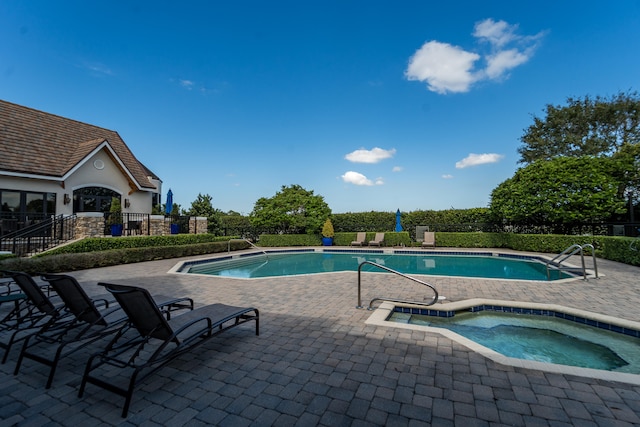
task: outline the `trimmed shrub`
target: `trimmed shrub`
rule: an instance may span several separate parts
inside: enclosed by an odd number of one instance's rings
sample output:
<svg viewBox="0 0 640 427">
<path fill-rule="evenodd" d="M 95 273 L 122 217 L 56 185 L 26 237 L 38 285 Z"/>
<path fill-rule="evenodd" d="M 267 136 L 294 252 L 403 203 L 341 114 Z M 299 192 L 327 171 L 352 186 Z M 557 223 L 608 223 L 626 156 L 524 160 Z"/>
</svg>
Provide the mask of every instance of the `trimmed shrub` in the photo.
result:
<svg viewBox="0 0 640 427">
<path fill-rule="evenodd" d="M 122 238 L 88 238 L 36 255 L 38 257 L 43 257 L 60 254 L 69 253 L 81 253 L 119 249 L 158 247 L 180 246 L 216 242 L 226 242 L 235 237 L 231 236 L 222 237 L 209 234 L 176 234 L 178 235 L 156 236 L 138 236 Z"/>
<path fill-rule="evenodd" d="M 258 242 L 260 246 L 267 247 L 311 246 L 319 246 L 322 244 L 320 235 L 296 234 L 261 234 Z M 411 246 L 411 240 L 408 232 L 385 232 L 384 246 Z M 357 232 L 336 232 L 334 236 L 334 244 L 337 246 L 349 246 L 351 242 L 356 239 Z M 372 240 L 375 236 L 376 232 L 368 232 L 366 241 Z"/>
<path fill-rule="evenodd" d="M 46 257 L 16 258 L 6 259 L 0 262 L 0 269 L 22 271 L 33 275 L 44 272 L 51 273 L 65 272 L 124 264 L 182 257 L 225 252 L 229 250 L 242 250 L 250 247 L 249 243 L 242 241 L 214 242 L 185 245 L 149 247 L 141 247 L 109 250 L 81 253 L 71 253 L 51 255 Z"/>
</svg>

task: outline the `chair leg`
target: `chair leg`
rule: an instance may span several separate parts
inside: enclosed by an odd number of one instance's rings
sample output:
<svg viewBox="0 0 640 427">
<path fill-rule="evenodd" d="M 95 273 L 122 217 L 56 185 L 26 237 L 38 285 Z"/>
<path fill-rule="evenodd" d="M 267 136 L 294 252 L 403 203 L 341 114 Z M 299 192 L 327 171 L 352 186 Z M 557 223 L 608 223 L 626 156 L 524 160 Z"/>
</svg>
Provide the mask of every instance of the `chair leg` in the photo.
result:
<svg viewBox="0 0 640 427">
<path fill-rule="evenodd" d="M 10 338 L 6 345 L 4 344 L 1 345 L 5 350 L 1 363 L 5 364 L 8 358 L 11 349 L 13 345 L 16 341 L 15 338 L 18 333 L 22 331 L 18 330 L 12 333 Z"/>
<path fill-rule="evenodd" d="M 89 358 L 89 359 L 85 368 L 81 383 L 79 390 L 78 397 L 82 397 L 83 396 L 87 381 L 87 379 L 92 368 L 94 358 L 98 355 L 94 355 Z"/>
<path fill-rule="evenodd" d="M 127 417 L 135 386 L 136 380 L 139 371 L 137 368 L 132 374 L 129 382 L 129 386 L 126 393 L 124 407 L 123 405 L 122 417 L 125 418 Z"/>
<path fill-rule="evenodd" d="M 58 362 L 59 362 L 64 345 L 60 345 L 57 350 L 54 358 L 51 362 L 51 367 L 47 382 L 45 388 L 47 389 L 51 388 L 51 387 L 55 373 L 57 369 Z"/>
<path fill-rule="evenodd" d="M 256 317 L 255 316 L 256 330 L 256 335 L 259 336 L 259 313 L 258 309 L 255 309 Z"/>
</svg>

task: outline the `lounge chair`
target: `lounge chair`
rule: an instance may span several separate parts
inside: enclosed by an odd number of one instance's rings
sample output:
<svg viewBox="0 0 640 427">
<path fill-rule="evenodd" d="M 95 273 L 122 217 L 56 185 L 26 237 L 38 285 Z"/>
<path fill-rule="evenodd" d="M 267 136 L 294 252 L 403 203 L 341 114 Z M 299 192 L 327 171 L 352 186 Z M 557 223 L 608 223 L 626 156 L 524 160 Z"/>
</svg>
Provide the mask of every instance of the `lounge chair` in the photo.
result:
<svg viewBox="0 0 640 427">
<path fill-rule="evenodd" d="M 385 233 L 376 233 L 376 234 L 373 240 L 369 241 L 369 246 L 382 246 L 383 244 Z"/>
<path fill-rule="evenodd" d="M 11 280 L 9 281 L 3 281 L 0 285 L 2 289 L 0 292 L 0 307 L 2 310 L 2 317 L 0 320 L 0 332 L 9 331 L 10 338 L 8 343 L 0 342 L 0 346 L 5 350 L 1 363 L 5 363 L 10 349 L 14 341 L 15 336 L 17 335 L 21 326 L 26 320 L 25 316 L 28 312 L 28 304 L 26 295 L 13 288 L 12 286 L 14 282 Z M 7 305 L 11 307 L 7 309 Z"/>
<path fill-rule="evenodd" d="M 36 332 L 26 337 L 14 371 L 14 375 L 18 374 L 24 358 L 30 359 L 50 367 L 46 388 L 50 388 L 60 359 L 92 343 L 116 332 L 126 324 L 127 316 L 117 305 L 113 306 L 105 299 L 92 300 L 73 276 L 64 275 L 43 274 L 42 278 L 49 283 L 64 303 L 63 314 L 69 314 L 56 322 L 50 322 L 46 324 Z M 162 305 L 167 307 L 168 313 L 175 310 L 193 308 L 193 302 L 187 298 L 172 299 L 165 297 L 161 297 L 163 301 Z"/>
<path fill-rule="evenodd" d="M 425 231 L 424 234 L 424 238 L 422 243 L 422 247 L 434 247 L 436 246 L 435 241 L 435 233 L 433 232 Z"/>
<path fill-rule="evenodd" d="M 7 285 L 5 293 L 2 298 L 3 302 L 9 302 L 13 301 L 14 305 L 12 310 L 3 317 L 0 327 L 0 331 L 5 331 L 10 335 L 7 342 L 0 342 L 0 347 L 4 349 L 4 354 L 2 358 L 2 364 L 6 362 L 11 349 L 14 344 L 27 338 L 27 336 L 45 325 L 60 321 L 65 318 L 64 305 L 58 301 L 54 303 L 49 296 L 50 290 L 49 285 L 39 286 L 31 276 L 23 272 L 5 271 L 1 272 L 12 279 L 13 283 Z M 17 284 L 17 289 L 12 286 Z"/>
<path fill-rule="evenodd" d="M 103 352 L 91 356 L 86 366 L 79 392 L 81 398 L 88 382 L 125 397 L 122 416 L 126 418 L 135 387 L 147 377 L 180 355 L 203 343 L 228 329 L 253 320 L 256 324 L 256 335 L 259 335 L 259 313 L 257 308 L 245 308 L 216 304 L 208 305 L 167 320 L 146 289 L 137 287 L 111 284 L 101 284 L 112 293 L 129 318 L 131 329 L 122 331 L 113 337 Z M 126 369 L 130 372 L 126 385 L 118 385 L 111 375 L 100 375 L 106 372 L 113 374 L 112 369 L 102 369 L 102 365 Z"/>
<path fill-rule="evenodd" d="M 356 240 L 351 242 L 350 246 L 363 246 L 367 243 L 365 242 L 366 238 L 366 232 L 358 232 L 357 235 Z"/>
</svg>

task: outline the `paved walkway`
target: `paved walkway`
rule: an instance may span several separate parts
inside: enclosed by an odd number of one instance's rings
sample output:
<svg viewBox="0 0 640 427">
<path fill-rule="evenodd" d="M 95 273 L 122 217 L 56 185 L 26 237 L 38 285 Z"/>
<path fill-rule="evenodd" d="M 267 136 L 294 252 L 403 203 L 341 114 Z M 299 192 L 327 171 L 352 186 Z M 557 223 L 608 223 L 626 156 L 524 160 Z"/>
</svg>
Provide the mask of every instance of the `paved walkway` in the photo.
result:
<svg viewBox="0 0 640 427">
<path fill-rule="evenodd" d="M 357 309 L 357 273 L 341 273 L 273 279 L 243 280 L 168 274 L 176 259 L 96 269 L 72 273 L 93 293 L 97 293 L 99 280 L 146 286 L 154 293 L 193 297 L 199 303 L 221 302 L 226 304 L 255 306 L 261 310 L 261 336 L 255 336 L 251 324 L 232 329 L 179 359 L 147 380 L 135 394 L 127 420 L 120 417 L 122 398 L 88 385 L 83 399 L 76 397 L 86 354 L 78 354 L 62 362 L 51 390 L 44 390 L 45 369 L 26 360 L 18 377 L 12 376 L 17 350 L 0 369 L 0 425 L 38 426 L 43 425 L 126 425 L 313 426 L 419 425 L 450 426 L 640 426 L 640 386 L 515 367 L 498 364 L 438 334 L 364 324 L 371 312 Z M 452 278 L 428 278 L 449 301 L 478 298 L 555 303 L 635 321 L 640 320 L 640 268 L 601 260 L 598 265 L 603 278 L 586 282 L 578 280 L 562 284 Z M 425 299 L 424 289 L 381 274 L 366 274 L 363 280 L 363 302 L 379 296 Z"/>
</svg>

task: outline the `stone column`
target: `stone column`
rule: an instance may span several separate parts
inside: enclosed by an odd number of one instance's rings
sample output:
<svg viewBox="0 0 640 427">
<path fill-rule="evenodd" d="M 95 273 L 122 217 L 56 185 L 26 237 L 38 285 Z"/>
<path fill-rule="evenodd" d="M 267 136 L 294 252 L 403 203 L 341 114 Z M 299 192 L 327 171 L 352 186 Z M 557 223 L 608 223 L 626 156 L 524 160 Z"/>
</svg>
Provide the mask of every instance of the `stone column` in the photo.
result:
<svg viewBox="0 0 640 427">
<path fill-rule="evenodd" d="M 206 217 L 189 217 L 189 234 L 204 234 L 208 232 L 208 221 Z"/>
<path fill-rule="evenodd" d="M 75 233 L 75 238 L 80 239 L 88 237 L 104 237 L 105 222 L 103 213 L 97 212 L 82 212 L 76 214 Z"/>
<path fill-rule="evenodd" d="M 150 215 L 150 235 L 154 236 L 165 235 L 169 234 L 169 227 L 165 219 L 164 215 Z"/>
</svg>

